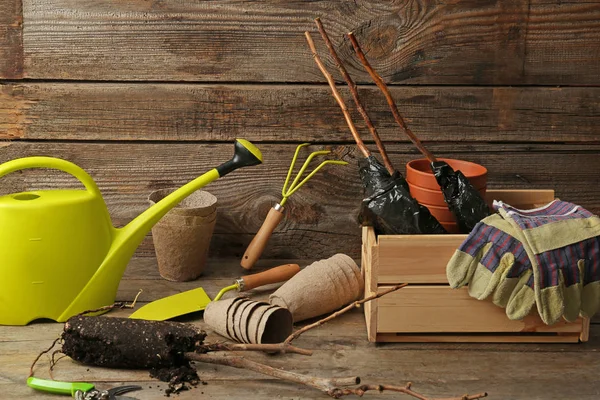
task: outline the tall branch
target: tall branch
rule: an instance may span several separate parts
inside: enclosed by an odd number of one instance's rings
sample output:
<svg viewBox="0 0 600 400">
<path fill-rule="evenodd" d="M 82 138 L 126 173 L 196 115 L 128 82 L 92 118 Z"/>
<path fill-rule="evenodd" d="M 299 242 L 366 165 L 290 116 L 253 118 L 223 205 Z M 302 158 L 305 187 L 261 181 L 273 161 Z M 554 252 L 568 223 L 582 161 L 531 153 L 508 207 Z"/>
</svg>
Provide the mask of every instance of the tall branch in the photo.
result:
<svg viewBox="0 0 600 400">
<path fill-rule="evenodd" d="M 393 175 L 394 168 L 388 156 L 384 145 L 380 138 L 378 133 L 360 100 L 356 85 L 348 73 L 337 53 L 320 20 L 320 18 L 316 18 L 315 22 L 322 37 L 334 60 L 336 65 L 348 86 L 358 110 L 366 124 L 371 134 L 382 157 L 385 166 L 389 173 Z"/>
<path fill-rule="evenodd" d="M 358 133 L 343 99 L 337 89 L 334 81 L 331 75 L 327 70 L 317 54 L 316 48 L 309 32 L 305 32 L 305 36 L 314 59 L 318 67 L 326 79 L 330 87 L 334 97 L 342 110 L 345 119 L 355 141 L 359 149 L 366 158 L 371 154 L 360 137 L 359 133 Z"/>
<path fill-rule="evenodd" d="M 421 142 L 413 132 L 408 127 L 402 117 L 399 113 L 395 102 L 382 78 L 374 71 L 363 52 L 358 42 L 352 32 L 347 34 L 347 36 L 350 40 L 356 54 L 367 71 L 375 83 L 383 93 L 386 99 L 396 121 L 413 143 L 426 158 L 431 162 L 435 162 L 436 158 Z"/>
</svg>

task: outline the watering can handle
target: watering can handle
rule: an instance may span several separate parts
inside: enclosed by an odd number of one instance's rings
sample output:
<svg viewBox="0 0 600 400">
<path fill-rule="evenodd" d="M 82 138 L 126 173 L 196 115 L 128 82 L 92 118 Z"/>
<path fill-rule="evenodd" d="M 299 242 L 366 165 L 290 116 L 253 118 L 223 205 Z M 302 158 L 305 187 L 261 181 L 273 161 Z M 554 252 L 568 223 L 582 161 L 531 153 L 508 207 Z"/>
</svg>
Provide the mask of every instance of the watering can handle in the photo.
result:
<svg viewBox="0 0 600 400">
<path fill-rule="evenodd" d="M 38 168 L 47 168 L 56 169 L 68 173 L 78 179 L 85 187 L 90 192 L 95 195 L 102 196 L 94 180 L 80 167 L 68 161 L 57 158 L 49 157 L 36 156 L 34 157 L 28 157 L 12 160 L 0 165 L 0 178 L 13 172 L 25 169 Z"/>
</svg>

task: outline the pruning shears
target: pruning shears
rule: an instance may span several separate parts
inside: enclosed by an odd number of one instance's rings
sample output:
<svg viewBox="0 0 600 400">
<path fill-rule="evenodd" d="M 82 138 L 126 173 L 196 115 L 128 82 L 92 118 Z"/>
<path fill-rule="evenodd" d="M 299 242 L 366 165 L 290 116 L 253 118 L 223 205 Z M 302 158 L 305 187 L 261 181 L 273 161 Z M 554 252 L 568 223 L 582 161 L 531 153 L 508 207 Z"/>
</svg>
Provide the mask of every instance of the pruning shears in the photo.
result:
<svg viewBox="0 0 600 400">
<path fill-rule="evenodd" d="M 30 376 L 27 380 L 27 385 L 32 388 L 38 390 L 58 394 L 67 394 L 78 400 L 133 400 L 133 398 L 125 396 L 121 396 L 121 394 L 142 389 L 142 386 L 130 385 L 121 386 L 106 390 L 101 391 L 96 389 L 94 384 L 82 382 L 67 382 L 41 379 Z"/>
</svg>

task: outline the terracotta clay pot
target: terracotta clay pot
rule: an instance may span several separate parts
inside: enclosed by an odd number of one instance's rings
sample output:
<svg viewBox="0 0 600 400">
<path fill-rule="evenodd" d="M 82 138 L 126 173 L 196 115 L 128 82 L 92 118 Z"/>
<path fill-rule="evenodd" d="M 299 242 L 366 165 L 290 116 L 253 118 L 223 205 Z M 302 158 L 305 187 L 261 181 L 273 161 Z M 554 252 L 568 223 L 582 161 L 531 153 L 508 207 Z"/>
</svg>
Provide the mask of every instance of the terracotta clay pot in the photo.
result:
<svg viewBox="0 0 600 400">
<path fill-rule="evenodd" d="M 423 204 L 424 206 L 428 208 L 431 214 L 441 223 L 452 222 L 456 222 L 453 214 L 445 204 L 442 206 Z"/>
<path fill-rule="evenodd" d="M 440 190 L 439 186 L 431 170 L 430 163 L 428 159 L 416 159 L 407 163 L 406 174 L 406 179 L 409 184 L 423 188 L 433 190 Z M 439 158 L 438 161 L 444 161 L 450 165 L 455 171 L 460 170 L 469 180 L 474 187 L 479 190 L 485 188 L 487 184 L 487 169 L 481 165 L 467 161 L 451 159 Z"/>
<path fill-rule="evenodd" d="M 411 194 L 414 197 L 422 204 L 435 205 L 439 206 L 446 207 L 446 203 L 443 194 L 440 189 L 436 190 L 427 189 L 422 187 L 416 186 L 410 183 L 408 183 Z M 481 195 L 485 197 L 486 190 L 485 186 L 481 188 L 476 188 Z"/>
<path fill-rule="evenodd" d="M 448 208 L 441 189 L 432 172 L 429 160 L 425 159 L 419 159 L 408 162 L 406 169 L 406 179 L 411 194 L 419 203 L 428 208 L 431 213 L 449 233 L 459 233 L 459 229 L 454 216 Z M 461 160 L 449 159 L 440 159 L 440 161 L 445 161 L 453 170 L 462 172 L 484 198 L 487 186 L 487 169 L 479 164 Z"/>
<path fill-rule="evenodd" d="M 423 204 L 423 206 L 427 207 L 431 213 L 446 230 L 449 233 L 459 233 L 459 228 L 455 218 L 451 211 L 448 209 L 447 205 L 442 206 L 438 206 Z"/>
<path fill-rule="evenodd" d="M 460 232 L 460 228 L 458 227 L 458 223 L 454 222 L 440 222 L 440 223 L 446 230 L 449 234 L 459 234 Z"/>
</svg>

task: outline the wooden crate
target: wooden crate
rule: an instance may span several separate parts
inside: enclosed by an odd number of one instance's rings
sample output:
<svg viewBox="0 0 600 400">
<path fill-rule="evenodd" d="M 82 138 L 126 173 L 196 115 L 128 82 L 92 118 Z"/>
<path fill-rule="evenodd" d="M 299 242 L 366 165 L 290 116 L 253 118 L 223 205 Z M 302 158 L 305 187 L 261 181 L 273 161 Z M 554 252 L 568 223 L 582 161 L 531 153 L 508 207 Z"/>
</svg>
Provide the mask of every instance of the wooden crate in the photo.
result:
<svg viewBox="0 0 600 400">
<path fill-rule="evenodd" d="M 561 321 L 549 327 L 543 323 L 534 307 L 532 313 L 521 321 L 511 321 L 506 317 L 504 309 L 496 306 L 488 300 L 480 301 L 469 296 L 466 288 L 450 289 L 446 276 L 446 265 L 452 255 L 467 236 L 460 234 L 438 235 L 381 235 L 377 237 L 371 227 L 364 227 L 362 241 L 362 269 L 365 279 L 365 295 L 369 296 L 393 284 L 408 283 L 407 287 L 365 304 L 365 315 L 369 342 L 569 342 L 588 341 L 589 319 L 581 318 L 572 323 Z M 516 207 L 526 209 L 546 204 L 554 199 L 554 190 L 490 190 L 487 195 L 488 199 L 502 200 Z"/>
</svg>

